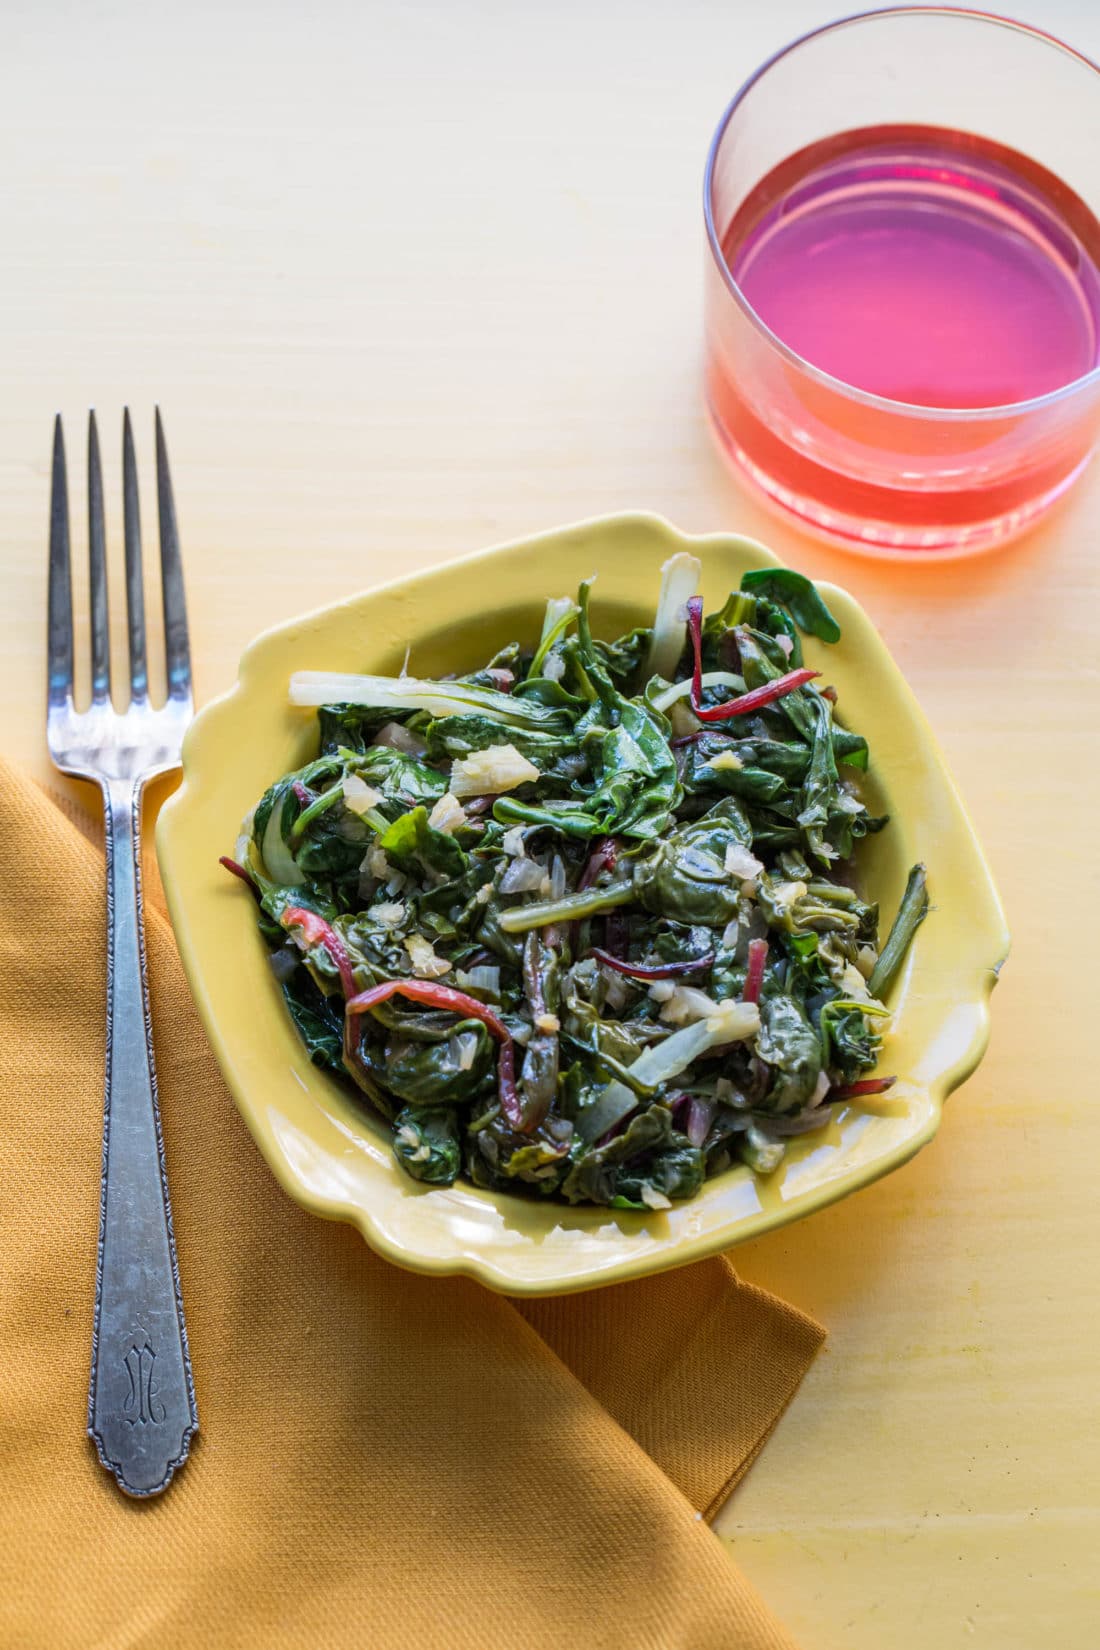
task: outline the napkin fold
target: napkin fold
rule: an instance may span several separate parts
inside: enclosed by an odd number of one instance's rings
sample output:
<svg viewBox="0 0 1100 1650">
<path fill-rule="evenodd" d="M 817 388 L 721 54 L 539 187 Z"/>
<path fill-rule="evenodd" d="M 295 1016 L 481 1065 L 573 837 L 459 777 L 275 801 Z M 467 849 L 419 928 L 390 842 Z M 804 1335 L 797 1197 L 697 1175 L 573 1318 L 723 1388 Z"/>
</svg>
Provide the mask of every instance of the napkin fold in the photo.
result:
<svg viewBox="0 0 1100 1650">
<path fill-rule="evenodd" d="M 705 1523 L 754 1459 L 824 1337 L 812 1319 L 738 1279 L 725 1258 L 583 1296 L 513 1304 L 466 1280 L 414 1277 L 374 1256 L 353 1229 L 313 1219 L 280 1192 L 236 1113 L 198 1021 L 163 912 L 147 908 L 149 964 L 164 1133 L 200 1416 L 190 1459 L 163 1497 L 137 1504 L 118 1493 L 84 1433 L 98 1209 L 104 1026 L 104 863 L 92 840 L 27 778 L 0 763 L 0 825 L 7 895 L 0 906 L 0 1046 L 5 1094 L 0 1130 L 0 1636 L 5 1650 L 303 1650 L 744 1650 L 790 1650 L 790 1643 Z"/>
</svg>

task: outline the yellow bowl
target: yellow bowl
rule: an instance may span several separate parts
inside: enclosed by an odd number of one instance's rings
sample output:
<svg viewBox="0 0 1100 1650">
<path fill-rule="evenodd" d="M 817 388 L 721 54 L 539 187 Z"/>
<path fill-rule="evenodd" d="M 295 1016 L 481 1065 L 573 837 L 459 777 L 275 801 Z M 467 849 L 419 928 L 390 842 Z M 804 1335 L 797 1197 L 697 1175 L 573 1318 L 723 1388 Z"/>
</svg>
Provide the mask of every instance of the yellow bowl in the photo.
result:
<svg viewBox="0 0 1100 1650">
<path fill-rule="evenodd" d="M 973 1071 L 988 1044 L 990 993 L 1009 943 L 1001 907 L 978 842 L 921 711 L 866 615 L 844 591 L 823 587 L 844 634 L 837 647 L 808 643 L 807 655 L 839 689 L 841 713 L 871 742 L 870 800 L 892 812 L 892 826 L 863 845 L 865 884 L 890 921 L 913 861 L 927 862 L 933 905 L 892 993 L 893 1025 L 882 1060 L 898 1083 L 880 1102 L 840 1107 L 826 1130 L 795 1142 L 783 1167 L 768 1180 L 737 1167 L 708 1181 L 697 1199 L 663 1212 L 643 1213 L 563 1206 L 481 1191 L 467 1184 L 432 1189 L 410 1180 L 391 1158 L 387 1126 L 370 1115 L 351 1092 L 310 1063 L 291 1024 L 256 930 L 254 905 L 216 862 L 233 847 L 240 820 L 272 780 L 315 754 L 316 719 L 288 705 L 287 678 L 296 669 L 397 672 L 411 642 L 414 671 L 426 675 L 478 664 L 509 638 L 536 639 L 547 597 L 569 592 L 595 571 L 594 628 L 608 637 L 652 618 L 663 560 L 686 548 L 701 558 L 706 604 L 719 605 L 747 567 L 776 564 L 770 553 L 753 541 L 724 535 L 690 539 L 652 515 L 623 515 L 585 523 L 467 558 L 348 599 L 260 636 L 244 654 L 237 686 L 198 715 L 183 745 L 184 783 L 161 812 L 157 834 L 159 860 L 179 947 L 205 1026 L 241 1113 L 278 1179 L 293 1198 L 323 1217 L 352 1221 L 376 1250 L 397 1264 L 431 1274 L 465 1274 L 514 1295 L 556 1294 L 622 1281 L 698 1259 L 816 1210 L 904 1163 L 936 1133 L 945 1097 Z"/>
</svg>

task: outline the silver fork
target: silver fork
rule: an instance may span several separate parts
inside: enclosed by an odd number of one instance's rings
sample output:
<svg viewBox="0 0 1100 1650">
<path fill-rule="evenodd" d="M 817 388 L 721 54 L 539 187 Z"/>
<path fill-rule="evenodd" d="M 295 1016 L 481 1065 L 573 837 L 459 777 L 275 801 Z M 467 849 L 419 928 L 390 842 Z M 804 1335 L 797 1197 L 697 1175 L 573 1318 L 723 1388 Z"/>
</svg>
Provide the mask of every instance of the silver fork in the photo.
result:
<svg viewBox="0 0 1100 1650">
<path fill-rule="evenodd" d="M 159 409 L 156 415 L 157 480 L 168 697 L 156 710 L 149 702 L 137 470 L 128 409 L 123 422 L 124 531 L 131 700 L 123 714 L 113 710 L 111 691 L 103 484 L 95 412 L 88 419 L 88 494 L 92 697 L 89 709 L 78 713 L 73 704 L 73 634 L 67 482 L 61 417 L 55 420 L 49 552 L 47 741 L 52 760 L 64 773 L 99 784 L 104 801 L 107 880 L 107 1046 L 100 1219 L 87 1428 L 104 1466 L 130 1496 L 152 1496 L 163 1490 L 185 1458 L 198 1425 L 158 1111 L 145 950 L 141 874 L 141 811 L 143 786 L 151 777 L 178 768 L 182 735 L 193 714 L 187 621 L 175 509 Z"/>
</svg>

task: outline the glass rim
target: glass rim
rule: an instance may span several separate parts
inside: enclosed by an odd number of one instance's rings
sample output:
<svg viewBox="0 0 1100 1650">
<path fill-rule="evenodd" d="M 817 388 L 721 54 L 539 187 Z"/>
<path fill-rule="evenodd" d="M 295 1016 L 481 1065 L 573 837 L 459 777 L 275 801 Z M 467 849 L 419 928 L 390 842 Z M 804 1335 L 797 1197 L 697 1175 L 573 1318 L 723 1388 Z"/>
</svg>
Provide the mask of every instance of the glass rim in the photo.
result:
<svg viewBox="0 0 1100 1650">
<path fill-rule="evenodd" d="M 709 146 L 704 173 L 704 218 L 709 251 L 727 290 L 753 326 L 790 364 L 820 384 L 870 408 L 931 421 L 972 422 L 1010 417 L 1051 406 L 1100 381 L 1100 362 L 1086 373 L 1041 395 L 1014 402 L 968 408 L 940 407 L 902 401 L 859 388 L 813 364 L 790 346 L 768 326 L 741 289 L 726 260 L 714 222 L 713 195 L 717 156 L 731 122 L 749 92 L 778 62 L 812 40 L 855 24 L 895 17 L 917 16 L 962 18 L 1011 30 L 1056 49 L 1100 77 L 1100 64 L 1050 32 L 1013 18 L 972 8 L 934 5 L 904 5 L 893 7 L 878 7 L 844 16 L 803 33 L 767 57 L 740 86 L 721 116 Z"/>
</svg>

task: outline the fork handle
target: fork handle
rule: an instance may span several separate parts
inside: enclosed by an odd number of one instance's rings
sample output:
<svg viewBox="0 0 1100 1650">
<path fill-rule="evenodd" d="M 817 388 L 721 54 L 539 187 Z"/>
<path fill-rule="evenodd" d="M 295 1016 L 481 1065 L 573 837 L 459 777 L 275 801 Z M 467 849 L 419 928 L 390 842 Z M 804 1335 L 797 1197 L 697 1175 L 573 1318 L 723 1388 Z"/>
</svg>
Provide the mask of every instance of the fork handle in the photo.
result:
<svg viewBox="0 0 1100 1650">
<path fill-rule="evenodd" d="M 102 1463 L 130 1496 L 152 1496 L 163 1490 L 186 1457 L 198 1423 L 185 1326 L 157 1100 L 146 963 L 141 878 L 141 781 L 103 781 L 107 875 L 107 1042 L 101 1198 L 88 1425 Z"/>
</svg>

